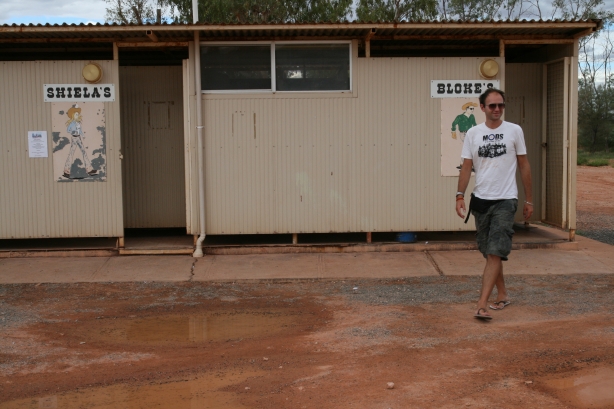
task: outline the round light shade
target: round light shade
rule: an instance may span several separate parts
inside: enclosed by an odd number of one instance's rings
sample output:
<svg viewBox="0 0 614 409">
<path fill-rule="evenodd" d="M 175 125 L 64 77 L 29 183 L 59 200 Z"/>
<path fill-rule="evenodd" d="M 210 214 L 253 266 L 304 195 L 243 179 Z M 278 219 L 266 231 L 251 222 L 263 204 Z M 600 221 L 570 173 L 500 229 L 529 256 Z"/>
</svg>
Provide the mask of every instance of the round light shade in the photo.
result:
<svg viewBox="0 0 614 409">
<path fill-rule="evenodd" d="M 83 68 L 82 73 L 83 78 L 89 83 L 96 83 L 101 80 L 103 74 L 102 69 L 98 64 L 94 63 L 89 63 Z"/>
<path fill-rule="evenodd" d="M 487 79 L 491 79 L 495 77 L 498 73 L 499 69 L 498 63 L 495 60 L 491 59 L 487 59 L 481 62 L 479 69 L 480 73 L 483 77 Z"/>
</svg>

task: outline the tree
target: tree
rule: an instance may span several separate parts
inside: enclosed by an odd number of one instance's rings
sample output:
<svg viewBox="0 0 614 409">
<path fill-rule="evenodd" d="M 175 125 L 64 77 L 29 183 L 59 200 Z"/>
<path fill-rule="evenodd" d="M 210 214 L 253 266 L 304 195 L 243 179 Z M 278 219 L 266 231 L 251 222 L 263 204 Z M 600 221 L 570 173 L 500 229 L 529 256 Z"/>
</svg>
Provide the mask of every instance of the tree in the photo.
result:
<svg viewBox="0 0 614 409">
<path fill-rule="evenodd" d="M 266 23 L 306 22 L 322 22 L 347 20 L 351 13 L 352 0 L 200 0 L 198 4 L 199 21 L 210 23 L 239 23 L 243 24 Z M 162 4 L 177 12 L 173 17 L 173 21 L 183 23 L 192 21 L 192 0 L 161 0 Z"/>
<path fill-rule="evenodd" d="M 438 5 L 437 0 L 359 0 L 356 10 L 357 19 L 361 21 L 382 21 L 391 22 L 414 21 L 438 18 Z"/>
<path fill-rule="evenodd" d="M 612 133 L 614 130 L 614 112 L 612 109 L 614 106 L 614 90 L 611 85 L 614 80 L 614 77 L 610 77 L 606 83 L 596 85 L 582 78 L 579 80 L 578 103 L 578 119 L 579 141 L 581 145 L 587 148 L 592 152 L 603 149 L 607 152 L 612 144 Z"/>
<path fill-rule="evenodd" d="M 438 6 L 438 14 L 441 19 L 450 20 L 478 20 L 482 21 L 487 20 L 499 20 L 518 19 L 532 15 L 533 6 L 529 0 L 441 0 Z"/>
<path fill-rule="evenodd" d="M 149 0 L 104 0 L 110 6 L 106 8 L 105 21 L 110 23 L 131 24 L 141 24 L 157 22 L 157 9 L 161 9 L 162 15 L 173 15 L 173 8 L 163 1 L 156 2 Z"/>
</svg>

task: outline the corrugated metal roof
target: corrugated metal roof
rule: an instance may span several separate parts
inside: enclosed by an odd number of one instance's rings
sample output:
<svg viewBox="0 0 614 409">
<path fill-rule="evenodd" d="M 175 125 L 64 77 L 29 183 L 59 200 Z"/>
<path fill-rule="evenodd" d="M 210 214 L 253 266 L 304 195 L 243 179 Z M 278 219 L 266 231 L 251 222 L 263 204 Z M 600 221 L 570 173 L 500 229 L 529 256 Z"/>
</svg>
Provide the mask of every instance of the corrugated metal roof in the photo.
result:
<svg viewBox="0 0 614 409">
<path fill-rule="evenodd" d="M 173 41 L 184 41 L 192 39 L 194 31 L 199 31 L 202 39 L 223 41 L 244 39 L 249 40 L 287 38 L 291 39 L 312 38 L 365 38 L 395 40 L 393 39 L 432 38 L 439 37 L 443 40 L 453 37 L 474 37 L 480 39 L 572 38 L 588 34 L 600 28 L 602 24 L 601 20 L 550 20 L 458 21 L 432 21 L 392 23 L 388 22 L 355 22 L 301 23 L 267 24 L 183 24 L 169 23 L 136 25 L 132 24 L 90 24 L 0 25 L 0 42 L 79 42 L 151 42 L 145 31 L 152 30 L 160 42 Z"/>
</svg>

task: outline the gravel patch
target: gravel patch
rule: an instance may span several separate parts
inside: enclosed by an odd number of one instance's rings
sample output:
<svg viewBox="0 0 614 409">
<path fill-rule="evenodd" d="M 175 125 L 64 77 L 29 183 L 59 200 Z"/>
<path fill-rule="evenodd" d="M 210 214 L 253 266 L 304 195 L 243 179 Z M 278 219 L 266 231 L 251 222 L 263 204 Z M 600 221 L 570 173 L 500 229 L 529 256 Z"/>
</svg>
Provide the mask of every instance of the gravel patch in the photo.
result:
<svg viewBox="0 0 614 409">
<path fill-rule="evenodd" d="M 575 315 L 588 313 L 601 309 L 610 309 L 614 301 L 614 277 L 599 275 L 584 275 L 580 276 L 506 276 L 506 285 L 515 304 L 529 306 L 551 308 L 549 315 L 571 314 Z M 422 304 L 452 304 L 473 303 L 477 301 L 481 284 L 481 276 L 473 277 L 427 277 L 402 280 L 373 282 L 363 281 L 344 285 L 337 289 L 351 300 L 374 305 L 403 305 L 418 306 Z"/>
<path fill-rule="evenodd" d="M 614 245 L 614 215 L 604 214 L 599 214 L 583 211 L 577 211 L 577 229 L 576 233 L 585 237 L 605 243 Z"/>
</svg>

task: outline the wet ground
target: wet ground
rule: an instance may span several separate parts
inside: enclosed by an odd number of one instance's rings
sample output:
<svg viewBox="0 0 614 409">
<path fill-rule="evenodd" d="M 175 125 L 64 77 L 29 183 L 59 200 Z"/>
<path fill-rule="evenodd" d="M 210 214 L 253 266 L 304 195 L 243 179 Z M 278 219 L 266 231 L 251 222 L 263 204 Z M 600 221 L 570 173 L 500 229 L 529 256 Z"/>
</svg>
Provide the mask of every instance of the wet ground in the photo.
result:
<svg viewBox="0 0 614 409">
<path fill-rule="evenodd" d="M 480 283 L 479 276 L 428 276 L 394 280 L 329 280 L 276 282 L 176 282 L 37 284 L 0 284 L 0 409 L 9 408 L 148 408 L 370 408 L 614 408 L 614 276 L 609 273 L 608 258 L 593 259 L 580 252 L 551 252 L 536 250 L 531 257 L 519 250 L 509 265 L 526 274 L 524 263 L 537 263 L 546 275 L 520 275 L 507 277 L 512 303 L 502 311 L 494 311 L 492 323 L 472 319 Z M 578 233 L 608 243 L 614 243 L 613 168 L 578 167 Z M 478 264 L 466 260 L 472 254 L 442 253 L 439 262 L 445 272 L 473 273 Z M 561 262 L 579 274 L 556 275 Z M 377 266 L 385 274 L 398 264 L 383 261 Z M 150 258 L 149 264 L 139 258 L 139 268 L 146 270 L 158 259 Z M 238 275 L 237 263 L 227 265 L 231 274 Z M 305 264 L 289 263 L 287 268 L 302 269 Z M 406 262 L 417 261 L 408 254 Z M 249 271 L 250 264 L 238 268 Z"/>
<path fill-rule="evenodd" d="M 493 322 L 482 322 L 472 318 L 480 277 L 425 277 L 397 280 L 333 281 L 256 283 L 160 283 L 3 285 L 0 289 L 0 408 L 365 408 L 450 408 L 467 407 L 614 408 L 614 276 L 588 274 L 580 276 L 513 276 L 508 279 L 512 303 L 502 311 L 493 311 Z"/>
</svg>

